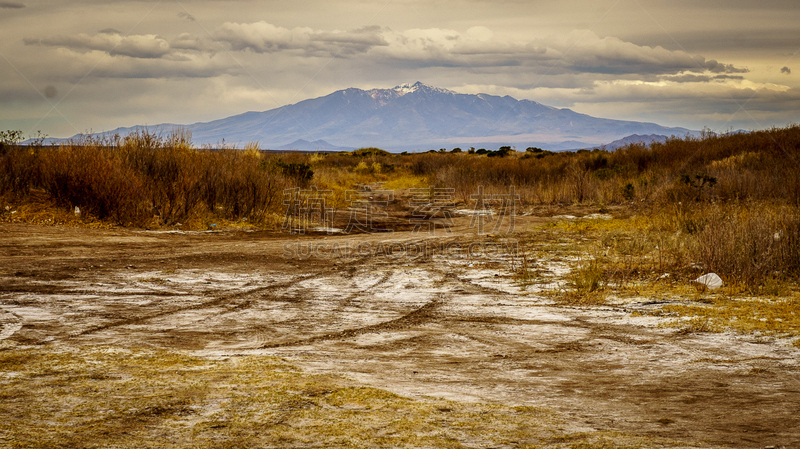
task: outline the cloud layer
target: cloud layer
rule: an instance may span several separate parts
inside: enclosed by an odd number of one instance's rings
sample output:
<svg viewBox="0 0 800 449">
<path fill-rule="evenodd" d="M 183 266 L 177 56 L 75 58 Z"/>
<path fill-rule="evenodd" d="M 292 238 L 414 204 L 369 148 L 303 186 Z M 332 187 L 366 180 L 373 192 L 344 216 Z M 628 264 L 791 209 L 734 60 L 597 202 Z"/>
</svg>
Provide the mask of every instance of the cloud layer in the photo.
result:
<svg viewBox="0 0 800 449">
<path fill-rule="evenodd" d="M 61 48 L 79 52 L 100 51 L 109 55 L 145 59 L 170 58 L 177 61 L 189 60 L 185 52 L 251 52 L 257 54 L 284 54 L 292 57 L 313 58 L 365 58 L 387 65 L 398 65 L 407 68 L 471 68 L 492 67 L 499 71 L 511 67 L 520 67 L 546 73 L 586 73 L 610 75 L 675 75 L 686 72 L 720 74 L 748 73 L 747 68 L 661 47 L 642 46 L 613 37 L 600 37 L 590 31 L 574 31 L 565 35 L 520 42 L 499 39 L 486 27 L 472 27 L 464 32 L 435 28 L 398 31 L 374 26 L 345 31 L 339 30 L 317 30 L 309 28 L 286 28 L 260 21 L 249 23 L 224 22 L 207 40 L 184 32 L 170 41 L 153 34 L 124 36 L 115 30 L 105 30 L 95 35 L 79 34 L 72 36 L 25 38 L 25 44 Z"/>
<path fill-rule="evenodd" d="M 241 51 L 248 50 L 258 53 L 273 53 L 281 51 L 293 51 L 303 56 L 343 57 L 366 52 L 374 47 L 387 45 L 386 41 L 382 38 L 379 27 L 366 27 L 350 31 L 329 31 L 315 30 L 308 28 L 297 28 L 289 29 L 277 26 L 263 21 L 252 23 L 237 23 L 227 22 L 218 28 L 214 34 L 216 40 L 227 44 L 233 50 Z"/>
<path fill-rule="evenodd" d="M 25 44 L 65 48 L 78 51 L 88 51 L 93 50 L 105 52 L 112 56 L 126 56 L 145 59 L 160 58 L 170 53 L 170 46 L 168 42 L 155 35 L 137 35 L 123 36 L 117 32 L 109 31 L 92 36 L 81 34 L 73 36 L 66 36 L 34 39 L 28 38 L 24 39 Z"/>
<path fill-rule="evenodd" d="M 219 118 L 250 110 L 266 110 L 349 87 L 387 87 L 418 80 L 459 92 L 509 95 L 605 117 L 641 120 L 688 128 L 771 125 L 800 121 L 799 80 L 790 73 L 800 42 L 800 12 L 792 1 L 770 1 L 755 8 L 749 1 L 603 2 L 587 3 L 580 0 L 529 3 L 518 1 L 494 3 L 483 0 L 400 0 L 388 3 L 347 0 L 340 2 L 305 1 L 298 3 L 254 2 L 250 0 L 193 0 L 185 2 L 57 1 L 0 0 L 0 101 L 0 128 L 60 125 L 43 131 L 56 135 L 162 121 L 185 123 Z"/>
</svg>

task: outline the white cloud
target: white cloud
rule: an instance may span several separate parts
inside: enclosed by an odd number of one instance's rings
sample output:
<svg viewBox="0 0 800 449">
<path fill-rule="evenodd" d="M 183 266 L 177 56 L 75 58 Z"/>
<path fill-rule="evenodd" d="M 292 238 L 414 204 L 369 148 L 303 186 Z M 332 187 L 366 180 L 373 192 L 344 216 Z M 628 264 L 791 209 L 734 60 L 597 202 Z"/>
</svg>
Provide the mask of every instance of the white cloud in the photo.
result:
<svg viewBox="0 0 800 449">
<path fill-rule="evenodd" d="M 482 26 L 475 26 L 470 28 L 466 31 L 466 35 L 470 38 L 479 41 L 484 42 L 490 40 L 494 34 L 489 28 Z"/>
</svg>

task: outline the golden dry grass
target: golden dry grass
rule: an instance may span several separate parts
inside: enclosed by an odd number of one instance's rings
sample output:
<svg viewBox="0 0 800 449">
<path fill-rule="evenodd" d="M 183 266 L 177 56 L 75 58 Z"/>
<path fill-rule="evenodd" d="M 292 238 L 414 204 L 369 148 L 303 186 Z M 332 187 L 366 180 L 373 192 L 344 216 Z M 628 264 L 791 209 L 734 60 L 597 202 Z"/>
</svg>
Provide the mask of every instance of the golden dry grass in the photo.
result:
<svg viewBox="0 0 800 449">
<path fill-rule="evenodd" d="M 306 374 L 274 357 L 244 356 L 218 359 L 197 357 L 169 351 L 133 350 L 110 347 L 72 348 L 18 348 L 5 343 L 0 355 L 0 397 L 0 438 L 7 447 L 266 447 L 474 447 L 478 446 L 563 447 L 566 442 L 572 447 L 650 447 L 654 444 L 669 447 L 678 443 L 603 431 L 590 433 L 570 432 L 568 422 L 556 414 L 540 408 L 463 403 L 434 399 L 411 399 L 332 376 Z"/>
</svg>

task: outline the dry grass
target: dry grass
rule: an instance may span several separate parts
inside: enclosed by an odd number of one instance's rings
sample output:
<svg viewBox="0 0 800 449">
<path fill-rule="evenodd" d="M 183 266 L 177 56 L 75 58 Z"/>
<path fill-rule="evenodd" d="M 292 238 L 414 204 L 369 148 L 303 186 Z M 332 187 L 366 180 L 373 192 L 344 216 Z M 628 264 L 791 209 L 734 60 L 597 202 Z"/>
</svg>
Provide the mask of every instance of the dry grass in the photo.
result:
<svg viewBox="0 0 800 449">
<path fill-rule="evenodd" d="M 718 273 L 727 285 L 735 285 L 743 292 L 760 295 L 782 295 L 800 276 L 800 209 L 793 206 L 761 202 L 749 201 L 728 203 L 679 205 L 651 209 L 628 219 L 559 221 L 552 225 L 554 229 L 578 242 L 594 242 L 585 250 L 591 254 L 602 255 L 601 269 L 609 283 L 621 287 L 632 282 L 649 282 L 665 276 L 674 281 L 685 282 L 707 272 Z"/>
<path fill-rule="evenodd" d="M 800 296 L 796 295 L 790 297 L 780 298 L 747 298 L 711 297 L 708 304 L 691 304 L 669 305 L 662 308 L 659 314 L 678 315 L 682 317 L 688 317 L 688 320 L 681 319 L 672 321 L 668 325 L 700 332 L 721 332 L 729 330 L 745 333 L 758 332 L 763 335 L 772 335 L 780 337 L 795 337 L 800 335 Z"/>
<path fill-rule="evenodd" d="M 386 182 L 399 189 L 429 184 L 454 188 L 457 201 L 469 202 L 477 186 L 484 186 L 487 194 L 507 193 L 508 187 L 514 184 L 523 204 L 549 204 L 642 205 L 741 200 L 770 201 L 796 206 L 800 204 L 800 171 L 793 166 L 800 160 L 800 126 L 742 134 L 670 140 L 647 147 L 636 144 L 610 152 L 601 150 L 558 153 L 523 154 L 511 152 L 505 158 L 463 153 L 426 153 L 401 156 L 370 148 L 339 154 L 283 154 L 279 156 L 262 154 L 253 143 L 243 151 L 201 152 L 192 147 L 189 134 L 179 131 L 163 137 L 141 132 L 126 137 L 97 141 L 89 139 L 62 146 L 58 152 L 45 148 L 22 148 L 6 145 L 0 155 L 0 188 L 24 196 L 31 188 L 45 186 L 58 199 L 66 203 L 87 202 L 87 195 L 93 193 L 99 200 L 86 204 L 99 216 L 124 221 L 157 207 L 168 222 L 203 202 L 212 213 L 220 205 L 229 216 L 248 216 L 275 205 L 273 197 L 258 189 L 263 185 L 267 192 L 279 191 L 281 180 L 293 188 L 312 184 L 335 190 L 353 189 L 359 184 Z"/>
<path fill-rule="evenodd" d="M 552 235 L 526 235 L 527 251 L 539 249 L 540 258 L 558 259 L 581 255 L 584 259 L 566 276 L 563 288 L 551 291 L 549 295 L 559 302 L 574 305 L 599 305 L 610 298 L 667 298 L 684 302 L 684 304 L 664 306 L 651 314 L 661 316 L 679 316 L 683 318 L 667 323 L 689 332 L 719 332 L 730 330 L 745 333 L 757 332 L 784 337 L 800 336 L 800 323 L 797 276 L 800 266 L 794 258 L 798 246 L 794 243 L 797 209 L 756 202 L 734 203 L 702 207 L 660 209 L 627 219 L 599 220 L 560 220 L 542 228 L 540 233 Z M 710 270 L 722 275 L 726 286 L 714 292 L 697 290 L 690 280 Z M 776 229 L 783 230 L 776 239 Z M 691 222 L 692 232 L 686 229 Z"/>
<path fill-rule="evenodd" d="M 0 164 L 5 170 L 0 177 L 0 187 L 7 202 L 28 203 L 35 201 L 37 192 L 43 192 L 56 204 L 71 211 L 77 206 L 84 214 L 109 223 L 130 226 L 173 226 L 180 222 L 218 220 L 260 222 L 282 208 L 282 191 L 288 184 L 286 173 L 254 149 L 244 151 L 228 150 L 216 152 L 197 150 L 191 146 L 188 135 L 178 132 L 165 136 L 157 136 L 143 131 L 123 138 L 100 140 L 87 139 L 57 147 L 7 147 L 0 157 Z"/>
<path fill-rule="evenodd" d="M 50 202 L 71 211 L 78 205 L 88 221 L 147 227 L 178 225 L 204 230 L 219 222 L 269 228 L 280 222 L 284 188 L 314 186 L 331 192 L 329 206 L 347 208 L 347 192 L 367 185 L 396 191 L 396 199 L 408 188 L 430 185 L 454 189 L 454 203 L 470 206 L 479 185 L 486 195 L 507 194 L 512 184 L 521 198 L 519 206 L 605 210 L 609 207 L 635 217 L 625 220 L 581 221 L 555 225 L 581 241 L 595 239 L 603 243 L 591 253 L 609 256 L 599 266 L 604 281 L 619 286 L 668 274 L 682 281 L 710 271 L 716 272 L 728 283 L 744 284 L 752 294 L 782 288 L 779 284 L 795 281 L 800 273 L 800 171 L 793 165 L 800 160 L 800 126 L 742 134 L 676 139 L 646 147 L 636 144 L 612 152 L 600 150 L 558 153 L 510 153 L 502 157 L 463 153 L 432 153 L 396 155 L 374 148 L 334 154 L 263 154 L 254 144 L 243 150 L 205 151 L 192 147 L 189 134 L 179 131 L 163 137 L 144 132 L 98 142 L 90 139 L 55 148 L 5 146 L 0 154 L 0 185 L 5 201 L 20 210 L 23 205 Z M 31 213 L 10 217 L 10 210 L 3 220 L 64 221 L 64 217 L 47 217 Z M 586 290 L 576 278 L 577 291 Z"/>
<path fill-rule="evenodd" d="M 220 359 L 199 358 L 166 351 L 132 350 L 116 348 L 16 348 L 6 346 L 0 354 L 0 397 L 0 438 L 6 447 L 267 447 L 474 447 L 478 446 L 561 447 L 567 441 L 574 447 L 628 447 L 677 446 L 672 442 L 601 431 L 586 434 L 569 432 L 567 422 L 555 414 L 541 408 L 459 403 L 435 399 L 412 400 L 378 389 L 356 385 L 345 379 L 322 375 L 308 375 L 273 357 L 251 356 Z"/>
</svg>

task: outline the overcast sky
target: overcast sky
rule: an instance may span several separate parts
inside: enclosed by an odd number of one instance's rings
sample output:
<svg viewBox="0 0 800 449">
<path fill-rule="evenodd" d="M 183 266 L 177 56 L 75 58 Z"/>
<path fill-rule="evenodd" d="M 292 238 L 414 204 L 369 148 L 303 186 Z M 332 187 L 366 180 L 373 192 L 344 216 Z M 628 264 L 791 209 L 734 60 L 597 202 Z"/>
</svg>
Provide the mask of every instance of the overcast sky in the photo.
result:
<svg viewBox="0 0 800 449">
<path fill-rule="evenodd" d="M 185 0 L 177 1 L 53 0 L 0 0 L 0 129 L 21 129 L 28 135 L 40 130 L 53 138 L 132 125 L 207 121 L 249 111 L 264 111 L 349 87 L 386 88 L 415 80 L 460 92 L 510 95 L 601 117 L 656 122 L 663 125 L 715 130 L 760 129 L 800 122 L 800 9 L 796 0 L 613 0 L 497 1 L 465 0 L 311 1 Z"/>
</svg>

